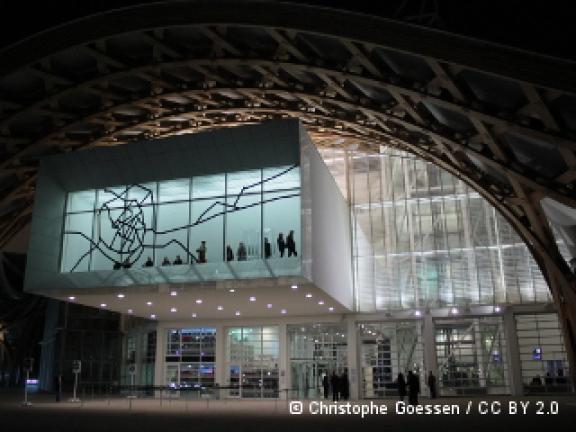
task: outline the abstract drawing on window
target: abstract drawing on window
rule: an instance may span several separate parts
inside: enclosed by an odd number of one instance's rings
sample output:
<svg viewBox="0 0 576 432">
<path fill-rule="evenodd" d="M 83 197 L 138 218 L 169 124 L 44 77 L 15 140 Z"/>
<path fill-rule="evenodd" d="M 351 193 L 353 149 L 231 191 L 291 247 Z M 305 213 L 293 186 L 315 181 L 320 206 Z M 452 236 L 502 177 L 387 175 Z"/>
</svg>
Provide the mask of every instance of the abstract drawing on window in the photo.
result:
<svg viewBox="0 0 576 432">
<path fill-rule="evenodd" d="M 155 243 L 155 237 L 160 235 L 164 236 L 200 225 L 220 216 L 237 212 L 267 203 L 299 196 L 299 191 L 288 190 L 283 194 L 264 199 L 264 194 L 260 194 L 260 200 L 244 205 L 240 205 L 240 199 L 268 182 L 278 179 L 295 169 L 298 165 L 293 165 L 276 174 L 272 175 L 252 184 L 244 185 L 233 201 L 224 199 L 215 201 L 190 223 L 180 226 L 175 226 L 160 230 L 154 228 L 153 224 L 157 217 L 156 212 L 157 208 L 153 191 L 149 188 L 138 184 L 127 186 L 122 190 L 105 188 L 104 193 L 114 196 L 100 205 L 95 211 L 96 221 L 92 238 L 82 232 L 73 230 L 66 230 L 63 234 L 80 236 L 88 241 L 89 248 L 78 259 L 69 271 L 74 272 L 78 267 L 93 251 L 98 250 L 116 268 L 129 268 L 140 259 L 146 250 L 154 250 L 163 249 L 170 245 L 176 245 L 182 250 L 182 254 L 189 257 L 191 263 L 198 263 L 203 262 L 202 257 L 194 254 L 186 244 L 176 238 L 169 238 L 161 243 Z M 107 239 L 102 232 L 111 232 Z"/>
</svg>

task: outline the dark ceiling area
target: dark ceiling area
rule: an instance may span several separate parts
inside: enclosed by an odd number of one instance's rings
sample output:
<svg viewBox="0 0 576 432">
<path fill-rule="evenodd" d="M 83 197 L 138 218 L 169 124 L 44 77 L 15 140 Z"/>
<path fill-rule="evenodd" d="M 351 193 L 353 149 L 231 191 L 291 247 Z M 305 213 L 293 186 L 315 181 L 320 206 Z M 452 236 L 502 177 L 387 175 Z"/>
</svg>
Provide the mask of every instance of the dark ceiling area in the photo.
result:
<svg viewBox="0 0 576 432">
<path fill-rule="evenodd" d="M 400 19 L 463 35 L 559 57 L 576 59 L 576 53 L 571 42 L 576 39 L 576 28 L 573 24 L 574 15 L 570 11 L 570 2 L 562 1 L 530 2 L 518 0 L 497 1 L 475 0 L 460 1 L 448 0 L 388 0 L 384 1 L 316 0 L 293 0 L 290 2 L 340 9 L 387 18 Z M 172 2 L 176 0 L 92 0 L 78 1 L 65 0 L 54 2 L 0 2 L 2 10 L 0 32 L 0 48 L 7 46 L 31 35 L 72 20 L 114 9 L 149 3 Z M 279 0 L 267 0 L 267 2 L 274 2 Z M 190 2 L 195 0 L 180 0 Z M 33 3 L 33 13 L 30 7 Z M 216 4 L 219 0 L 212 0 Z"/>
</svg>

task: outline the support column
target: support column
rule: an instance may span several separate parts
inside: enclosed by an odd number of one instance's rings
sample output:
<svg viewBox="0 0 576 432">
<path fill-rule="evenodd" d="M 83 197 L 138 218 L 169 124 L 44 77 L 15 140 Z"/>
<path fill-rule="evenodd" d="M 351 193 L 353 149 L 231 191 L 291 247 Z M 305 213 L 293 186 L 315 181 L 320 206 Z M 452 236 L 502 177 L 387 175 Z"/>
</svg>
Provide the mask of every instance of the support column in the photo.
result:
<svg viewBox="0 0 576 432">
<path fill-rule="evenodd" d="M 165 360 L 166 338 L 166 329 L 159 325 L 156 325 L 156 350 L 155 363 L 154 386 L 160 386 L 165 385 Z"/>
<path fill-rule="evenodd" d="M 423 327 L 423 342 L 425 370 L 425 380 L 430 370 L 436 377 L 438 383 L 440 380 L 437 361 L 435 338 L 435 330 L 433 318 L 429 310 L 424 314 Z"/>
<path fill-rule="evenodd" d="M 359 369 L 360 361 L 359 357 L 360 351 L 358 343 L 358 334 L 354 317 L 349 316 L 346 318 L 347 330 L 347 347 L 348 369 L 348 373 L 350 388 L 350 400 L 358 400 L 361 394 L 360 389 L 360 373 Z"/>
<path fill-rule="evenodd" d="M 521 363 L 518 340 L 514 315 L 511 308 L 505 308 L 503 318 L 504 332 L 507 344 L 507 362 L 510 385 L 510 391 L 512 396 L 523 396 L 523 385 L 521 369 Z"/>
<path fill-rule="evenodd" d="M 215 353 L 215 362 L 214 366 L 215 370 L 215 384 L 217 383 L 220 387 L 226 386 L 229 384 L 226 379 L 226 328 L 222 325 L 215 326 L 216 330 Z M 222 391 L 220 397 L 224 397 L 227 395 L 227 391 Z"/>
<path fill-rule="evenodd" d="M 290 361 L 289 356 L 290 358 L 289 340 L 287 332 L 287 323 L 281 323 L 278 325 L 279 343 L 279 362 L 278 366 L 279 374 L 279 388 L 280 392 L 279 397 L 281 399 L 291 398 L 289 394 L 291 386 Z"/>
</svg>

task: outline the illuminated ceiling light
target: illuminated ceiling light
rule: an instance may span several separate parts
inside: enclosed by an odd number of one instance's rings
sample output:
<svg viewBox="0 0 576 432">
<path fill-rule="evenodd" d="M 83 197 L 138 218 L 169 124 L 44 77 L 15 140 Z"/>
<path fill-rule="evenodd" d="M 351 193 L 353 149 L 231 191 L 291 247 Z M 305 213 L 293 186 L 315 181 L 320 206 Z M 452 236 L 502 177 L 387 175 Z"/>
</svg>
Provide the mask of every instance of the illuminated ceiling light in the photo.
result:
<svg viewBox="0 0 576 432">
<path fill-rule="evenodd" d="M 235 314 L 236 316 L 240 316 L 241 315 L 240 311 L 236 311 Z"/>
<path fill-rule="evenodd" d="M 330 307 L 327 309 L 331 312 L 335 311 L 334 310 L 334 307 Z"/>
<path fill-rule="evenodd" d="M 156 314 L 151 314 L 150 317 L 152 319 L 156 319 L 157 315 L 156 317 Z"/>
<path fill-rule="evenodd" d="M 121 298 L 125 298 L 125 294 L 121 293 L 117 294 L 117 297 L 123 299 Z"/>
<path fill-rule="evenodd" d="M 148 306 L 152 306 L 153 303 L 151 301 L 147 301 L 149 302 L 146 302 L 147 307 Z"/>
<path fill-rule="evenodd" d="M 414 314 L 416 315 L 414 316 L 421 316 L 421 311 L 417 310 L 416 310 Z"/>
<path fill-rule="evenodd" d="M 318 305 L 324 305 L 324 301 L 323 300 L 319 300 L 321 301 L 318 301 Z"/>
<path fill-rule="evenodd" d="M 274 306 L 271 304 L 267 304 L 267 308 L 270 309 Z"/>
<path fill-rule="evenodd" d="M 281 314 L 286 314 L 287 312 L 287 310 L 286 309 L 282 309 L 281 312 Z"/>
<path fill-rule="evenodd" d="M 451 313 L 454 314 L 458 314 L 458 309 L 454 307 L 454 308 L 451 309 Z"/>
<path fill-rule="evenodd" d="M 217 310 L 222 311 L 224 309 L 223 306 L 219 305 L 218 307 L 217 305 Z"/>
<path fill-rule="evenodd" d="M 170 310 L 170 312 L 174 313 L 177 312 L 177 308 L 176 307 L 172 307 Z"/>
<path fill-rule="evenodd" d="M 311 298 L 314 296 L 310 293 L 308 293 L 304 296 L 307 298 Z"/>
<path fill-rule="evenodd" d="M 172 296 L 177 296 L 178 293 L 175 291 L 171 291 L 170 294 Z"/>
<path fill-rule="evenodd" d="M 132 309 L 128 309 L 127 312 L 129 314 L 133 314 L 133 310 Z"/>
<path fill-rule="evenodd" d="M 197 313 L 193 313 L 191 314 L 192 318 L 196 318 L 197 317 Z"/>
<path fill-rule="evenodd" d="M 291 289 L 295 290 L 298 289 L 298 286 L 294 284 L 295 285 L 291 285 Z"/>
<path fill-rule="evenodd" d="M 256 301 L 256 297 L 252 296 L 248 299 L 252 302 Z"/>
<path fill-rule="evenodd" d="M 101 302 L 100 307 L 104 308 L 108 306 L 106 305 L 108 304 L 102 303 Z"/>
<path fill-rule="evenodd" d="M 495 306 L 494 308 L 494 312 L 498 313 L 501 312 L 501 307 L 499 306 Z"/>
<path fill-rule="evenodd" d="M 230 289 L 229 290 L 230 293 L 234 293 L 235 291 L 236 290 L 232 288 Z"/>
<path fill-rule="evenodd" d="M 77 298 L 74 296 L 70 296 L 69 295 L 68 300 L 73 301 Z"/>
<path fill-rule="evenodd" d="M 203 300 L 202 302 L 202 299 L 196 299 L 196 303 L 198 304 L 202 304 Z"/>
</svg>

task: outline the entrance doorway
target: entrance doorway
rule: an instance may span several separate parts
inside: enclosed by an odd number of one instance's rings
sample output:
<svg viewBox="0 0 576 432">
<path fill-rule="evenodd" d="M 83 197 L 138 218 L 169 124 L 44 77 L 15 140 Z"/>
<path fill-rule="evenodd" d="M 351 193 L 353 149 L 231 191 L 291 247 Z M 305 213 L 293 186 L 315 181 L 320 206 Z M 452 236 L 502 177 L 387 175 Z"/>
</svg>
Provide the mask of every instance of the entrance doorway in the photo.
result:
<svg viewBox="0 0 576 432">
<path fill-rule="evenodd" d="M 290 364 L 291 378 L 290 397 L 298 399 L 316 399 L 324 397 L 323 379 L 326 376 L 330 382 L 330 376 L 335 372 L 339 375 L 347 371 L 347 350 L 346 327 L 338 324 L 308 324 L 306 325 L 296 325 L 288 326 L 288 331 L 290 343 Z"/>
</svg>

